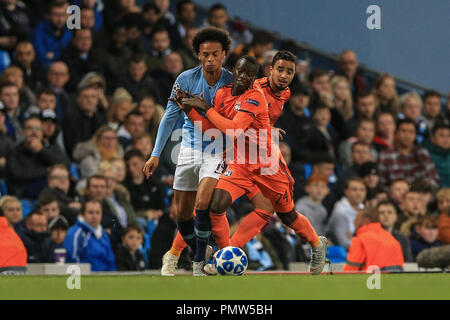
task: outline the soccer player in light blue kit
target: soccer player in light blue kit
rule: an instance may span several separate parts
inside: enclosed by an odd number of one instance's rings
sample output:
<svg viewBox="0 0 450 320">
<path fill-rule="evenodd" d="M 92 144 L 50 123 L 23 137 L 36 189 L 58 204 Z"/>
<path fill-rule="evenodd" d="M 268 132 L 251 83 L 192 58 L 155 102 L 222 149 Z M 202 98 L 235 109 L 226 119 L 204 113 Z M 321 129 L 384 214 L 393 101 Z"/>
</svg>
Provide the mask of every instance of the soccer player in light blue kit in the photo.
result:
<svg viewBox="0 0 450 320">
<path fill-rule="evenodd" d="M 177 224 L 179 231 L 183 238 L 196 252 L 193 265 L 193 276 L 203 275 L 203 268 L 207 243 L 211 230 L 208 207 L 217 182 L 225 166 L 222 154 L 222 150 L 213 146 L 215 141 L 208 136 L 204 135 L 184 114 L 185 120 L 183 127 L 182 140 L 174 178 L 174 199 L 177 209 Z M 213 100 L 217 90 L 221 87 L 231 83 L 233 79 L 232 73 L 222 67 L 223 62 L 230 47 L 230 39 L 227 31 L 213 27 L 208 27 L 200 31 L 193 39 L 193 46 L 201 65 L 180 74 L 174 83 L 171 95 L 165 113 L 159 126 L 155 146 L 150 158 L 142 169 L 148 178 L 153 174 L 158 165 L 160 155 L 168 139 L 171 135 L 178 118 L 182 112 L 174 101 L 175 97 L 180 97 L 180 92 L 189 92 L 197 96 L 202 95 L 206 102 L 213 107 Z M 168 251 L 163 258 L 162 275 L 174 275 L 179 256 Z M 192 214 L 195 206 L 196 217 L 195 222 Z"/>
</svg>

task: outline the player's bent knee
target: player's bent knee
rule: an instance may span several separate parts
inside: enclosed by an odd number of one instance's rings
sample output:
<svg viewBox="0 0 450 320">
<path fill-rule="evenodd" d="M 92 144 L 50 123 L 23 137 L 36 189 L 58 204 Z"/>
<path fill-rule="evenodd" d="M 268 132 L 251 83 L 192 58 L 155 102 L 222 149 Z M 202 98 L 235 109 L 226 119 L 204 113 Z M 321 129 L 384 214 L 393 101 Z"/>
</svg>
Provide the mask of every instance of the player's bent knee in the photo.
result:
<svg viewBox="0 0 450 320">
<path fill-rule="evenodd" d="M 211 199 L 197 199 L 196 203 L 195 204 L 195 209 L 198 210 L 207 210 L 211 201 Z"/>
<path fill-rule="evenodd" d="M 218 214 L 225 212 L 231 204 L 232 201 L 231 196 L 228 192 L 222 189 L 216 189 L 214 192 L 209 208 L 210 212 Z"/>
<path fill-rule="evenodd" d="M 277 213 L 278 216 L 283 223 L 288 226 L 292 224 L 296 219 L 297 217 L 297 213 L 294 211 L 296 210 L 293 210 L 287 213 Z"/>
</svg>

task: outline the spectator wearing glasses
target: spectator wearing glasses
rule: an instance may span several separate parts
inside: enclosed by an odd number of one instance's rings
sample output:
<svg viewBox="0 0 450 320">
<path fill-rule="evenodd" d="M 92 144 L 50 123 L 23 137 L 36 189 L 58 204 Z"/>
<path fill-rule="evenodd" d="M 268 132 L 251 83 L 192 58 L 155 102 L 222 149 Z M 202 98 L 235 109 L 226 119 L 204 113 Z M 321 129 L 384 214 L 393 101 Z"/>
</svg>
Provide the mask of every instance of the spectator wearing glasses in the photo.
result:
<svg viewBox="0 0 450 320">
<path fill-rule="evenodd" d="M 28 198 L 33 200 L 37 199 L 40 192 L 46 185 L 47 168 L 52 165 L 62 163 L 68 166 L 67 159 L 59 147 L 55 145 L 51 146 L 45 146 L 43 142 L 42 122 L 38 116 L 32 116 L 25 120 L 23 132 L 24 141 L 17 146 L 12 153 L 8 156 L 6 169 L 7 173 L 7 183 L 9 192 L 21 198 Z"/>
<path fill-rule="evenodd" d="M 70 98 L 68 93 L 65 89 L 65 85 L 66 85 L 69 79 L 69 70 L 66 64 L 62 61 L 58 61 L 51 64 L 47 73 L 47 79 L 49 88 L 55 93 L 57 99 L 55 111 L 59 120 L 61 120 L 69 108 L 70 104 Z"/>
</svg>

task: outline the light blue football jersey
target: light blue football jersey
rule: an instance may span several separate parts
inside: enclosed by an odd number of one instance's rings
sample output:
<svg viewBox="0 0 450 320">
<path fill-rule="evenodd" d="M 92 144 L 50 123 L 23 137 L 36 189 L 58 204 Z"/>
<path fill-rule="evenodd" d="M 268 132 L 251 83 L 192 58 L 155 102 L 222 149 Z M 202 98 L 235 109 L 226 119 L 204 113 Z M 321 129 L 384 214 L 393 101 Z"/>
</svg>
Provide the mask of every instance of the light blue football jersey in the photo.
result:
<svg viewBox="0 0 450 320">
<path fill-rule="evenodd" d="M 214 152 L 215 148 L 206 148 L 215 141 L 207 137 L 205 139 L 203 134 L 179 108 L 175 103 L 169 100 L 165 112 L 158 129 L 157 136 L 152 156 L 159 157 L 167 141 L 171 135 L 178 118 L 183 113 L 184 117 L 184 123 L 182 133 L 182 144 L 189 147 L 197 150 Z M 178 89 L 189 92 L 197 96 L 203 93 L 203 97 L 208 104 L 213 107 L 213 103 L 215 95 L 218 89 L 225 85 L 230 84 L 233 80 L 233 76 L 231 72 L 223 68 L 221 74 L 220 78 L 214 86 L 210 86 L 204 77 L 203 71 L 201 66 L 196 67 L 185 71 L 178 76 L 173 86 L 170 98 L 174 98 Z"/>
</svg>

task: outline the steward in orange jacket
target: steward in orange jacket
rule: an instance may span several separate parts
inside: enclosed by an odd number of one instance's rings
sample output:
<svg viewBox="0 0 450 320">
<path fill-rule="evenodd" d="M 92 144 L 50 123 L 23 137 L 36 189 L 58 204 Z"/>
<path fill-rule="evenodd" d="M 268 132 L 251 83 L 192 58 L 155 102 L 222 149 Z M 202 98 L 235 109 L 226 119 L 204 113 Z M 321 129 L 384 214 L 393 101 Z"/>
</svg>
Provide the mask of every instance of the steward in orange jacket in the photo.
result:
<svg viewBox="0 0 450 320">
<path fill-rule="evenodd" d="M 347 257 L 347 261 L 344 267 L 343 271 L 366 271 L 369 266 L 373 265 L 377 266 L 383 271 L 403 271 L 404 260 L 401 245 L 390 233 L 383 229 L 378 219 L 378 212 L 374 209 L 366 209 L 359 212 L 355 219 L 356 236 L 352 240 Z"/>
<path fill-rule="evenodd" d="M 25 246 L 20 238 L 13 229 L 9 226 L 7 221 L 5 217 L 0 217 L 0 273 L 23 273 L 26 271 L 27 261 L 27 254 Z"/>
</svg>

